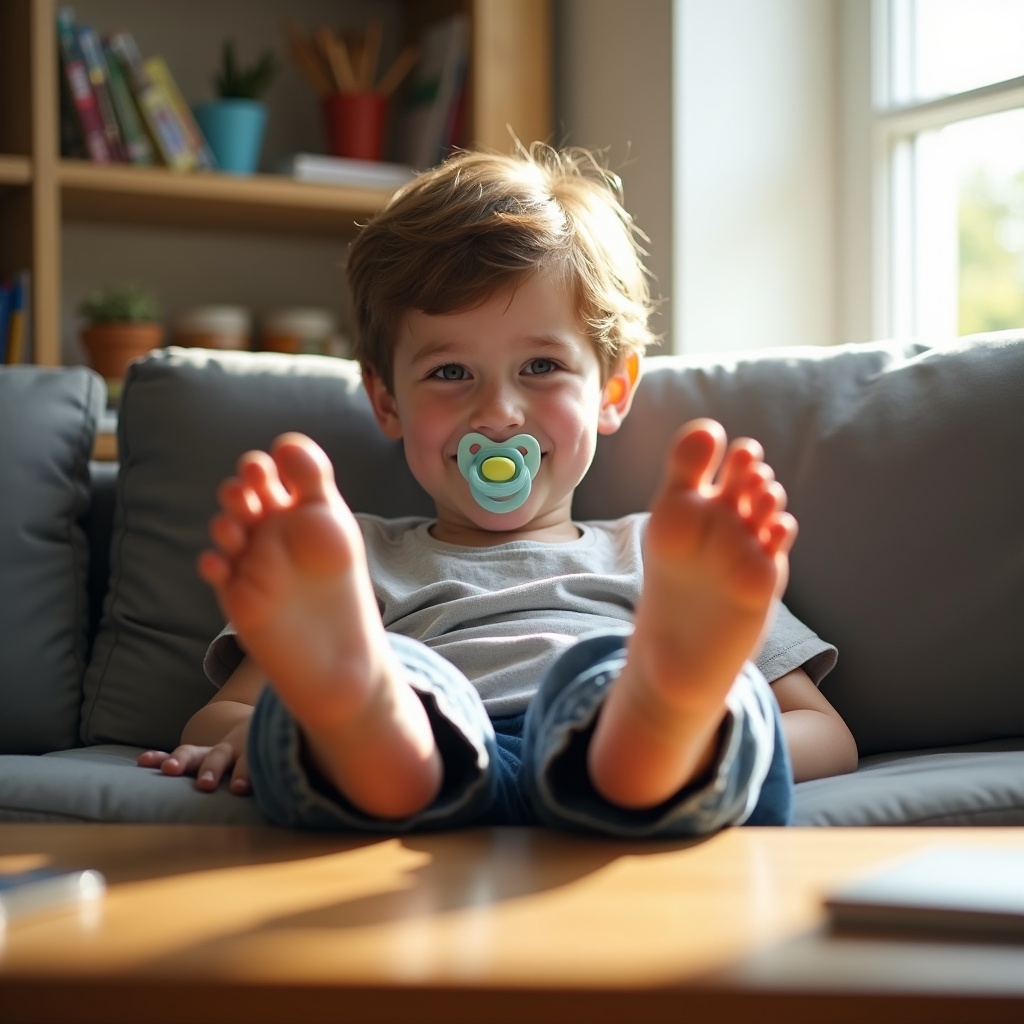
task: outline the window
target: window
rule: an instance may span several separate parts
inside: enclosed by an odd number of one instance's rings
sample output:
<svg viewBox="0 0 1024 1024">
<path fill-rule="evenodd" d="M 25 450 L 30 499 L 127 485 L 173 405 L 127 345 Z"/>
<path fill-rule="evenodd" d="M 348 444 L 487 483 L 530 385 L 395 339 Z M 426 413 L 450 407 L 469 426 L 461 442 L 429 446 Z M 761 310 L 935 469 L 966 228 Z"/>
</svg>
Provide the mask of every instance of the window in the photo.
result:
<svg viewBox="0 0 1024 1024">
<path fill-rule="evenodd" d="M 939 337 L 1024 326 L 1024 0 L 874 0 L 871 48 L 874 96 L 872 122 L 875 169 L 873 263 L 876 334 Z"/>
</svg>

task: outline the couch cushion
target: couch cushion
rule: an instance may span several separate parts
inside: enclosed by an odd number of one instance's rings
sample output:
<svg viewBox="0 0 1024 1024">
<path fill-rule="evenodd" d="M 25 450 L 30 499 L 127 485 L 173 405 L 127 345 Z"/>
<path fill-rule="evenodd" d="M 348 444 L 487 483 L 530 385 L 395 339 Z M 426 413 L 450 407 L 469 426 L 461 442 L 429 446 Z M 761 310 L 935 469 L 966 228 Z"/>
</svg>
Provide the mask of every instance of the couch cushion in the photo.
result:
<svg viewBox="0 0 1024 1024">
<path fill-rule="evenodd" d="M 124 387 L 118 425 L 120 468 L 111 555 L 111 577 L 101 626 L 85 682 L 81 732 L 86 743 L 123 743 L 169 749 L 176 744 L 186 721 L 214 692 L 201 667 L 206 647 L 223 624 L 211 592 L 196 574 L 195 560 L 207 540 L 207 523 L 215 510 L 215 489 L 247 448 L 265 447 L 281 432 L 298 429 L 317 439 L 335 462 L 339 483 L 354 508 L 394 514 L 429 513 L 430 506 L 406 468 L 400 446 L 383 438 L 372 418 L 356 366 L 349 361 L 313 356 L 296 357 L 269 353 L 221 353 L 172 348 L 156 352 L 130 367 Z"/>
<path fill-rule="evenodd" d="M 950 749 L 880 755 L 863 759 L 855 774 L 803 783 L 796 787 L 794 806 L 794 825 L 893 826 L 1024 826 L 1024 741 L 995 741 Z"/>
<path fill-rule="evenodd" d="M 268 824 L 251 797 L 232 796 L 224 785 L 215 794 L 197 791 L 193 777 L 167 777 L 155 770 L 139 768 L 135 762 L 142 748 L 113 745 L 96 746 L 55 752 L 42 757 L 0 756 L 0 821 L 81 822 Z"/>
<path fill-rule="evenodd" d="M 102 379 L 90 370 L 16 366 L 0 368 L 0 673 L 0 753 L 34 754 L 73 745 L 77 740 L 82 676 L 85 666 L 88 618 L 87 593 L 88 547 L 82 523 L 89 504 L 89 461 L 106 396 Z"/>
<path fill-rule="evenodd" d="M 838 663 L 821 687 L 854 731 L 861 754 L 951 746 L 1024 735 L 1024 695 L 1019 642 L 1024 599 L 1024 429 L 1020 424 L 1024 391 L 1024 332 L 967 338 L 943 345 L 897 342 L 833 348 L 760 351 L 689 360 L 652 360 L 631 414 L 618 434 L 601 439 L 593 468 L 577 493 L 577 514 L 619 515 L 647 501 L 659 476 L 664 442 L 683 421 L 700 414 L 718 418 L 732 435 L 745 434 L 761 440 L 800 524 L 785 601 L 792 611 L 839 650 Z"/>
</svg>

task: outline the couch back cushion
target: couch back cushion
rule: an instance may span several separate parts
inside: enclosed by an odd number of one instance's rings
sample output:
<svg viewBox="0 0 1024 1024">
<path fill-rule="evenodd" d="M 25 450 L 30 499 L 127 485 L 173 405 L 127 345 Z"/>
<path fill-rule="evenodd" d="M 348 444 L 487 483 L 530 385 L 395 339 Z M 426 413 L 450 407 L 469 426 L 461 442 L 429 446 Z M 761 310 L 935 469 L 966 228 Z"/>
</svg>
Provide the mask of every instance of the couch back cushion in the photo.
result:
<svg viewBox="0 0 1024 1024">
<path fill-rule="evenodd" d="M 73 746 L 77 740 L 82 675 L 85 668 L 88 620 L 87 582 L 89 551 L 83 524 L 89 505 L 89 461 L 106 396 L 103 379 L 84 367 L 63 370 L 26 366 L 0 367 L 0 656 L 0 753 L 35 754 Z"/>
<path fill-rule="evenodd" d="M 604 439 L 591 474 L 577 493 L 581 509 L 600 502 L 603 514 L 616 515 L 654 492 L 664 439 L 687 418 L 705 414 L 721 420 L 731 436 L 748 435 L 761 441 L 800 525 L 785 600 L 791 611 L 839 648 L 838 664 L 822 684 L 822 691 L 846 718 L 864 755 L 1024 736 L 1024 699 L 1018 645 L 1024 602 L 1024 432 L 1024 333 L 1014 332 L 933 345 L 911 342 L 754 352 L 697 360 L 677 360 L 653 369 L 621 433 Z"/>
<path fill-rule="evenodd" d="M 649 357 L 634 408 L 619 434 L 601 438 L 595 463 L 576 495 L 577 518 L 608 518 L 646 507 L 657 484 L 667 443 L 680 424 L 699 414 L 717 417 L 731 434 L 760 439 L 801 524 L 785 600 L 795 613 L 839 648 L 839 663 L 822 688 L 851 724 L 863 754 L 1024 736 L 1024 689 L 1017 684 L 1017 615 L 1024 606 L 1024 482 L 1015 468 L 1024 464 L 1024 432 L 1018 425 L 1024 379 L 1024 333 L 968 339 L 942 346 L 913 343 L 759 351 L 699 359 L 659 356 Z M 389 515 L 430 514 L 431 504 L 408 473 L 398 444 L 385 440 L 374 425 L 354 364 L 332 359 L 169 349 L 138 363 L 129 371 L 118 430 L 121 455 L 110 589 L 87 683 L 81 731 L 88 742 L 110 741 L 167 747 L 175 743 L 186 719 L 213 693 L 200 668 L 205 647 L 222 623 L 215 602 L 194 572 L 219 483 L 247 447 L 265 447 L 280 431 L 302 430 L 320 441 L 334 462 L 340 486 L 353 509 Z"/>
<path fill-rule="evenodd" d="M 216 510 L 216 487 L 233 470 L 238 456 L 250 448 L 267 446 L 280 433 L 296 429 L 318 439 L 335 463 L 339 484 L 355 509 L 393 514 L 430 514 L 431 505 L 410 476 L 399 446 L 381 437 L 363 392 L 357 366 L 348 361 L 324 357 L 170 349 L 155 352 L 128 369 L 118 420 L 119 472 L 111 549 L 111 576 L 102 620 L 84 687 L 81 734 L 88 743 L 117 742 L 168 749 L 177 743 L 184 723 L 214 692 L 201 667 L 206 647 L 223 623 L 211 592 L 195 573 L 197 553 L 207 544 L 209 519 Z"/>
</svg>

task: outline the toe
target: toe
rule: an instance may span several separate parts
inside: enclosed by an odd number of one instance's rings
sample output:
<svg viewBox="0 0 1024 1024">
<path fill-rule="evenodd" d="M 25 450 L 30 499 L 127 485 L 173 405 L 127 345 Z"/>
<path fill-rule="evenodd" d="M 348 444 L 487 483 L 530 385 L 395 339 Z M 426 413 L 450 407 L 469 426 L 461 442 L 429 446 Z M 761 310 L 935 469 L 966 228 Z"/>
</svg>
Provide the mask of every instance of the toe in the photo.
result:
<svg viewBox="0 0 1024 1024">
<path fill-rule="evenodd" d="M 787 512 L 780 512 L 767 524 L 768 541 L 767 545 L 770 552 L 776 555 L 787 555 L 792 548 L 798 533 L 798 523 L 794 516 Z"/>
<path fill-rule="evenodd" d="M 329 501 L 336 490 L 332 464 L 321 448 L 305 435 L 291 433 L 280 436 L 273 446 L 273 457 L 282 480 L 290 493 L 300 501 Z"/>
<path fill-rule="evenodd" d="M 674 446 L 670 464 L 671 484 L 693 490 L 711 481 L 721 461 L 726 443 L 725 431 L 718 422 L 708 419 L 697 419 L 685 425 L 677 436 Z"/>
<path fill-rule="evenodd" d="M 291 502 L 288 492 L 279 474 L 278 467 L 273 458 L 264 451 L 251 451 L 244 454 L 239 461 L 239 474 L 244 486 L 250 489 L 254 497 L 249 500 L 260 506 L 260 513 L 273 513 L 289 506 Z"/>
<path fill-rule="evenodd" d="M 727 489 L 731 502 L 744 520 L 750 520 L 755 514 L 755 509 L 762 504 L 766 493 L 776 494 L 774 487 L 775 479 L 773 469 L 762 462 L 751 461 L 745 473 L 738 474 L 736 481 L 731 481 Z"/>
<path fill-rule="evenodd" d="M 762 463 L 763 451 L 759 443 L 749 438 L 739 438 L 731 443 L 726 453 L 719 476 L 722 495 L 730 504 L 738 504 L 742 496 L 746 494 Z"/>
<path fill-rule="evenodd" d="M 214 517 L 210 524 L 210 536 L 217 549 L 228 558 L 235 558 L 243 552 L 247 544 L 248 536 L 244 526 L 231 516 L 221 514 Z"/>
<path fill-rule="evenodd" d="M 197 559 L 196 565 L 198 573 L 205 582 L 214 587 L 223 587 L 232 577 L 232 567 L 231 562 L 218 552 L 208 549 L 201 552 Z"/>
<path fill-rule="evenodd" d="M 242 524 L 251 525 L 257 521 L 261 511 L 258 497 L 253 490 L 236 477 L 232 477 L 222 483 L 218 489 L 217 495 L 219 504 L 226 514 L 232 517 Z"/>
<path fill-rule="evenodd" d="M 786 508 L 787 497 L 784 488 L 775 481 L 769 481 L 763 488 L 752 495 L 749 525 L 752 532 L 759 535 L 763 529 L 771 525 L 773 519 Z"/>
</svg>

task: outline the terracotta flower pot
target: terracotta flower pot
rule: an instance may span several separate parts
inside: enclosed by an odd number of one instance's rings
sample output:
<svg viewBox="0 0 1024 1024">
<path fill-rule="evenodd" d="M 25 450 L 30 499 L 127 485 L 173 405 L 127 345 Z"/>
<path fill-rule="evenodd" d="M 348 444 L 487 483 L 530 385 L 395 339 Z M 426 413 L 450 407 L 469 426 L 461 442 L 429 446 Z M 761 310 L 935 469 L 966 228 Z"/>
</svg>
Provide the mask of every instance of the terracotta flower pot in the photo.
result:
<svg viewBox="0 0 1024 1024">
<path fill-rule="evenodd" d="M 165 328 L 159 323 L 103 323 L 84 328 L 81 333 L 82 342 L 87 352 L 90 364 L 100 375 L 109 380 L 118 380 L 123 377 L 130 363 L 153 349 L 162 346 Z"/>
</svg>

